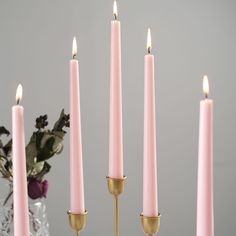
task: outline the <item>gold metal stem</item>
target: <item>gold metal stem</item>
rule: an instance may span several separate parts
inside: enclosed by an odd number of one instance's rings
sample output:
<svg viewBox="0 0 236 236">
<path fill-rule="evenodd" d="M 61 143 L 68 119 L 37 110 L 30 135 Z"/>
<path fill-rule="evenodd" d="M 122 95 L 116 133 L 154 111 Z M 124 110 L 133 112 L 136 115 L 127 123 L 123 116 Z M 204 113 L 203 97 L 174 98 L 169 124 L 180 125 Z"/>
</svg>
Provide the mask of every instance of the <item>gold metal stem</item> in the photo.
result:
<svg viewBox="0 0 236 236">
<path fill-rule="evenodd" d="M 126 177 L 125 175 L 124 177 L 120 179 L 116 179 L 108 177 L 106 177 L 108 185 L 108 189 L 110 193 L 114 196 L 114 227 L 115 234 L 113 235 L 118 236 L 119 234 L 119 209 L 118 196 L 122 193 L 124 192 L 124 188 Z"/>
<path fill-rule="evenodd" d="M 118 196 L 116 195 L 114 196 L 115 200 L 115 236 L 118 236 L 119 234 L 119 209 L 118 200 Z"/>
</svg>

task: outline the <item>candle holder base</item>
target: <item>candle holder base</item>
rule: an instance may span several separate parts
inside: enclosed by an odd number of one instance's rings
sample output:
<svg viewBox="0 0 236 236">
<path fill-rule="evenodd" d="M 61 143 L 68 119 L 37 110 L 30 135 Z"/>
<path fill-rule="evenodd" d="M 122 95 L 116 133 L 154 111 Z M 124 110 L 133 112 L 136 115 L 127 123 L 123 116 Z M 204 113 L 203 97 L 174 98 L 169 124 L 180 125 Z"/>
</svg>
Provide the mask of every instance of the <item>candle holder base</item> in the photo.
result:
<svg viewBox="0 0 236 236">
<path fill-rule="evenodd" d="M 118 197 L 120 194 L 124 192 L 125 181 L 127 177 L 125 175 L 123 178 L 119 179 L 111 178 L 107 176 L 106 179 L 107 179 L 108 189 L 110 193 L 114 196 L 115 204 L 115 236 L 118 236 L 119 234 L 119 212 Z"/>
<path fill-rule="evenodd" d="M 160 220 L 161 216 L 159 212 L 158 216 L 151 217 L 145 216 L 142 214 L 140 215 L 141 219 L 142 226 L 144 231 L 148 236 L 152 236 L 158 232 L 160 228 Z"/>
<path fill-rule="evenodd" d="M 88 212 L 86 210 L 84 213 L 80 214 L 76 214 L 72 213 L 69 211 L 68 210 L 69 222 L 69 223 L 72 229 L 76 231 L 76 236 L 79 236 L 81 231 L 85 228 L 86 225 L 87 215 Z"/>
</svg>

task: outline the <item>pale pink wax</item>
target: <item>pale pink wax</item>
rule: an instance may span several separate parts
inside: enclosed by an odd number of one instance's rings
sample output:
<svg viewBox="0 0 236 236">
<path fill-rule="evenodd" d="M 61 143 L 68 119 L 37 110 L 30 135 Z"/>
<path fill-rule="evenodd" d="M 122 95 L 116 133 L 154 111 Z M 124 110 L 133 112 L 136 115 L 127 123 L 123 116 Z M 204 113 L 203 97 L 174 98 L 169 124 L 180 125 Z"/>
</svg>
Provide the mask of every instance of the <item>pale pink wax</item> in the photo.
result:
<svg viewBox="0 0 236 236">
<path fill-rule="evenodd" d="M 145 68 L 144 91 L 144 149 L 143 172 L 143 215 L 151 217 L 158 215 L 157 186 L 157 171 L 156 148 L 156 129 L 155 106 L 155 91 L 154 68 L 154 55 L 145 55 Z"/>
<path fill-rule="evenodd" d="M 200 102 L 200 111 L 199 134 L 199 143 L 198 166 L 198 180 L 197 203 L 197 236 L 214 236 L 214 226 L 213 203 L 213 143 L 213 132 L 212 128 L 213 124 L 213 101 L 209 99 L 206 99 Z"/>
<path fill-rule="evenodd" d="M 29 219 L 28 198 L 27 185 L 26 162 L 25 147 L 24 124 L 24 110 L 22 106 L 17 105 L 12 107 L 12 135 L 13 147 L 12 151 L 13 165 L 13 197 L 14 205 L 13 203 L 14 209 L 14 236 L 29 236 Z"/>
<path fill-rule="evenodd" d="M 120 22 L 116 20 L 111 22 L 111 50 L 110 73 L 110 103 L 109 138 L 109 177 L 119 179 L 123 178 L 123 142 L 122 119 L 122 95 L 121 72 L 121 50 L 120 27 Z"/>
<path fill-rule="evenodd" d="M 80 106 L 79 78 L 79 69 L 78 60 L 74 59 L 70 61 L 70 211 L 75 214 L 81 214 L 85 212 L 84 197 L 84 191 L 83 170 L 82 150 L 81 129 Z"/>
</svg>

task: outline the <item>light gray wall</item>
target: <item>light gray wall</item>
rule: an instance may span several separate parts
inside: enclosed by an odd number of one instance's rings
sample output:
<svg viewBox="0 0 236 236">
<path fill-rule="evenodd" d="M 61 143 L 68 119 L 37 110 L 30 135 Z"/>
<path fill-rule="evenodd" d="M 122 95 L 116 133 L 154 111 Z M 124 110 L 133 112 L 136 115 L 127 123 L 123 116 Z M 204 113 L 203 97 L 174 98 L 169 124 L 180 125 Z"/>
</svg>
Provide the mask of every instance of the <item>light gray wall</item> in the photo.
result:
<svg viewBox="0 0 236 236">
<path fill-rule="evenodd" d="M 156 90 L 159 200 L 159 206 L 162 217 L 160 236 L 178 235 L 185 236 L 195 235 L 197 161 L 199 101 L 202 97 L 202 75 L 208 73 L 211 89 L 211 96 L 214 100 L 214 164 L 215 236 L 234 236 L 236 231 L 235 217 L 236 209 L 236 190 L 235 181 L 236 175 L 235 136 L 236 108 L 235 104 L 236 74 L 236 0 L 145 0 L 118 1 L 119 15 L 122 25 L 123 105 L 124 141 L 124 156 L 125 172 L 128 178 L 125 194 L 121 197 L 121 235 L 143 235 L 139 217 L 142 207 L 142 144 L 143 122 L 143 57 L 145 53 L 147 28 L 152 27 L 153 51 L 156 57 Z M 105 178 L 108 171 L 108 129 L 110 21 L 112 17 L 112 0 L 100 0 L 34 1 L 30 0 L 12 1 L 1 0 L 0 5 L 0 104 L 1 124 L 11 129 L 11 105 L 14 104 L 15 90 L 19 82 L 23 83 L 26 131 L 26 141 L 33 130 L 35 116 L 47 113 L 51 124 L 58 116 L 61 108 L 65 108 L 68 113 L 69 93 L 68 62 L 71 56 L 72 36 L 77 36 L 79 49 L 82 123 L 86 204 L 89 214 L 87 228 L 82 235 L 113 235 L 113 198 L 108 194 Z M 69 207 L 69 154 L 67 137 L 63 154 L 52 161 L 53 169 L 49 175 L 50 187 L 47 203 L 52 235 L 75 235 L 69 228 L 66 212 Z"/>
</svg>

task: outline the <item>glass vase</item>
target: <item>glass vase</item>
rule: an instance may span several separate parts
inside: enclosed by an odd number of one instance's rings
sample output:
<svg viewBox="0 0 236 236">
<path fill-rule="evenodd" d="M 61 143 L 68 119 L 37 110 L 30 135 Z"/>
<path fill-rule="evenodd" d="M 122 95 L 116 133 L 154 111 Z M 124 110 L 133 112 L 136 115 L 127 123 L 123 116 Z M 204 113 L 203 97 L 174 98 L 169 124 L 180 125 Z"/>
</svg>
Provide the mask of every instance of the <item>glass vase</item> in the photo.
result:
<svg viewBox="0 0 236 236">
<path fill-rule="evenodd" d="M 48 223 L 46 207 L 45 200 L 43 198 L 35 200 L 29 199 L 29 214 L 30 232 L 30 236 L 49 236 L 49 223 Z M 10 183 L 8 187 L 9 190 L 7 192 L 3 198 L 1 195 L 0 204 L 0 236 L 14 236 L 13 221 L 14 217 L 13 208 L 13 200 L 12 189 L 13 191 L 12 183 Z"/>
</svg>

